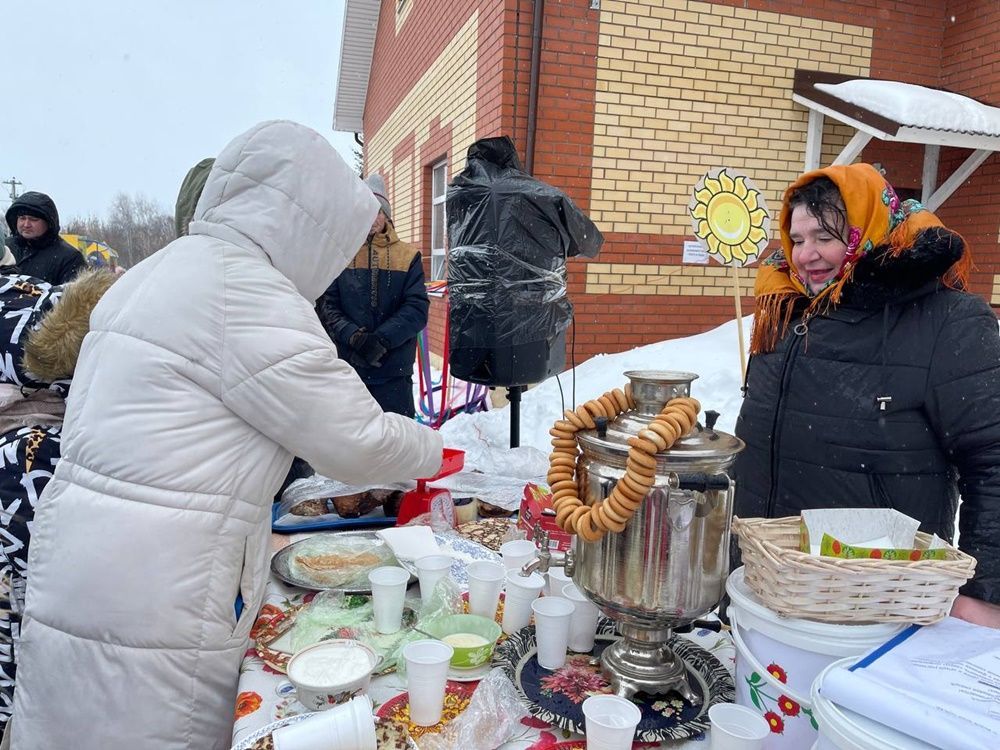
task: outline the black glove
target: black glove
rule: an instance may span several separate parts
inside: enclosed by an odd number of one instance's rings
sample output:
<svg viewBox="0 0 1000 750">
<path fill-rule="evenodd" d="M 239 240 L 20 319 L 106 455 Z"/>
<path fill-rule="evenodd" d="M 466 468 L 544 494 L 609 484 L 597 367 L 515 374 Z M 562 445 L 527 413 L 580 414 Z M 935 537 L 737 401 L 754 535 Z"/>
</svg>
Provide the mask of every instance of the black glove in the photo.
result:
<svg viewBox="0 0 1000 750">
<path fill-rule="evenodd" d="M 379 367 L 388 350 L 388 343 L 383 337 L 376 334 L 360 330 L 350 338 L 352 346 L 360 359 L 370 366 Z"/>
<path fill-rule="evenodd" d="M 356 351 L 358 350 L 362 343 L 367 337 L 368 333 L 364 327 L 360 327 L 349 337 L 349 346 Z"/>
</svg>

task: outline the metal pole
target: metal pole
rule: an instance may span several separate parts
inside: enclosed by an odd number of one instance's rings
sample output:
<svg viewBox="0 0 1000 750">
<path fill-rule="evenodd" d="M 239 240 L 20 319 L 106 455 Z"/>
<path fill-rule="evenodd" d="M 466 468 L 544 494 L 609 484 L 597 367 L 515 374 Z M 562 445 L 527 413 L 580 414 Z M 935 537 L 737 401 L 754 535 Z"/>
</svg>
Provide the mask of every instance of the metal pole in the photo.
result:
<svg viewBox="0 0 1000 750">
<path fill-rule="evenodd" d="M 519 447 L 520 438 L 519 433 L 520 408 L 521 396 L 524 386 L 513 386 L 507 388 L 507 395 L 510 406 L 510 447 L 513 448 Z"/>
</svg>

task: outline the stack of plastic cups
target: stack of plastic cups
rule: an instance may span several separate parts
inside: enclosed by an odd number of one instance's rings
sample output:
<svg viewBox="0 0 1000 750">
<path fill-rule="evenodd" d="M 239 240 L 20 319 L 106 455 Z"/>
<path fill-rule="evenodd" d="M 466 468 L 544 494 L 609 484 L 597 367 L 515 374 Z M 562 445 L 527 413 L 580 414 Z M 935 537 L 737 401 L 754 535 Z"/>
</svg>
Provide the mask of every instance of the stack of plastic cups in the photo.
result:
<svg viewBox="0 0 1000 750">
<path fill-rule="evenodd" d="M 631 750 L 638 723 L 641 719 L 641 711 L 630 701 L 615 695 L 598 695 L 587 698 L 583 703 L 582 709 L 585 717 L 586 741 L 586 750 Z"/>
<path fill-rule="evenodd" d="M 573 603 L 575 611 L 570 624 L 568 647 L 571 651 L 582 653 L 588 653 L 593 650 L 600 611 L 596 605 L 580 591 L 578 587 L 571 583 L 564 587 L 562 591 L 563 597 Z"/>
<path fill-rule="evenodd" d="M 537 555 L 538 551 L 533 542 L 526 540 L 515 540 L 501 544 L 500 551 L 504 567 L 508 570 L 518 570 L 525 564 L 533 560 Z"/>
<path fill-rule="evenodd" d="M 406 679 L 409 698 L 410 721 L 417 726 L 433 726 L 440 722 L 443 710 L 449 664 L 455 650 L 451 646 L 443 642 L 434 640 L 419 640 L 406 645 L 402 652 L 406 666 Z"/>
<path fill-rule="evenodd" d="M 271 734 L 275 750 L 314 750 L 321 747 L 334 747 L 340 750 L 377 750 L 377 743 L 372 702 L 367 695 L 355 697 L 347 703 L 326 711 L 314 714 L 307 719 L 278 728 Z"/>
<path fill-rule="evenodd" d="M 710 729 L 709 736 L 711 750 L 763 750 L 766 739 L 770 736 L 770 727 L 767 721 L 755 711 L 739 705 L 728 703 L 720 703 L 709 708 Z"/>
<path fill-rule="evenodd" d="M 574 610 L 574 603 L 561 597 L 548 596 L 532 601 L 531 608 L 534 613 L 538 663 L 543 669 L 553 670 L 561 668 L 565 664 L 570 625 Z"/>
<path fill-rule="evenodd" d="M 541 575 L 534 573 L 528 576 L 523 576 L 516 572 L 512 571 L 507 580 L 504 610 L 501 626 L 504 632 L 510 635 L 520 630 L 528 625 L 532 614 L 531 604 L 539 596 L 545 582 Z"/>
<path fill-rule="evenodd" d="M 401 626 L 406 590 L 409 580 L 410 573 L 401 567 L 391 566 L 383 566 L 370 571 L 368 578 L 372 591 L 372 601 L 376 630 L 383 634 L 390 634 L 398 632 Z"/>
<path fill-rule="evenodd" d="M 438 582 L 447 576 L 454 560 L 446 555 L 429 555 L 416 560 L 415 565 L 417 569 L 422 604 L 426 605 L 430 600 Z"/>
<path fill-rule="evenodd" d="M 469 594 L 469 612 L 473 614 L 491 619 L 495 618 L 500 593 L 503 587 L 507 572 L 501 564 L 489 561 L 476 561 L 467 566 Z"/>
</svg>

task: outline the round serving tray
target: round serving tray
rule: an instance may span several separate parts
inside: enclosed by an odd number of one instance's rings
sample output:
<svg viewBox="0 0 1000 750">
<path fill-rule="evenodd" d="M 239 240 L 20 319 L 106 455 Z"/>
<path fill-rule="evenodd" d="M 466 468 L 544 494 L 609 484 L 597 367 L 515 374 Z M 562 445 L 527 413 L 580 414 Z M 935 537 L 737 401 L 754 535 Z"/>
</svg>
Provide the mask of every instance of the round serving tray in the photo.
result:
<svg viewBox="0 0 1000 750">
<path fill-rule="evenodd" d="M 498 645 L 492 662 L 503 670 L 514 684 L 527 710 L 538 718 L 569 732 L 584 734 L 583 700 L 592 695 L 610 692 L 609 682 L 601 675 L 599 666 L 590 662 L 617 639 L 614 620 L 601 618 L 593 651 L 588 654 L 568 654 L 565 666 L 556 670 L 543 669 L 538 663 L 534 626 L 529 625 Z M 684 739 L 701 734 L 709 728 L 708 709 L 712 704 L 735 701 L 734 681 L 724 666 L 712 654 L 685 638 L 676 636 L 668 644 L 687 666 L 692 689 L 704 699 L 701 706 L 690 706 L 676 694 L 651 696 L 641 693 L 631 700 L 643 712 L 636 735 L 636 741 L 655 742 Z"/>
<path fill-rule="evenodd" d="M 321 584 L 314 580 L 296 575 L 291 569 L 290 564 L 291 559 L 305 542 L 315 539 L 317 535 L 298 541 L 279 550 L 271 559 L 271 571 L 278 578 L 288 584 L 306 589 L 318 591 L 341 591 L 347 594 L 371 594 L 371 589 L 367 579 L 367 572 L 358 575 L 353 583 L 335 586 Z M 330 537 L 359 539 L 369 542 L 372 549 L 385 547 L 385 543 L 373 530 L 338 532 L 321 535 Z M 417 579 L 410 569 L 410 584 Z M 394 556 L 390 562 L 384 562 L 379 564 L 393 564 L 395 560 Z"/>
</svg>

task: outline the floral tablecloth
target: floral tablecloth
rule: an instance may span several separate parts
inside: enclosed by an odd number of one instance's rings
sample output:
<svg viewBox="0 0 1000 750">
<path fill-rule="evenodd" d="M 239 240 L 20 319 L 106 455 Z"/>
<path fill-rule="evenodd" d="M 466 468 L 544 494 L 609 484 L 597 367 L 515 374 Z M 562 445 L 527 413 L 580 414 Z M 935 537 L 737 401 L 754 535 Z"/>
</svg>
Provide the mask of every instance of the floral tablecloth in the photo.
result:
<svg viewBox="0 0 1000 750">
<path fill-rule="evenodd" d="M 295 698 L 294 688 L 285 675 L 267 666 L 252 647 L 246 653 L 241 665 L 233 737 L 234 744 L 272 722 L 308 711 Z M 519 737 L 503 745 L 499 750 L 538 750 L 567 746 L 561 743 L 582 738 L 529 716 L 522 721 L 523 731 Z M 263 604 L 252 636 L 270 620 L 311 599 L 313 593 L 284 584 L 273 577 L 268 584 Z M 686 636 L 711 653 L 732 673 L 734 663 L 734 648 L 728 635 L 702 630 Z M 405 692 L 405 681 L 397 672 L 373 678 L 369 693 L 377 708 Z M 637 744 L 636 747 L 657 748 L 706 748 L 706 735 L 699 735 L 688 740 L 657 744 Z M 286 537 L 275 543 L 278 547 L 287 541 Z M 665 708 L 670 711 L 669 701 L 664 701 Z"/>
</svg>

